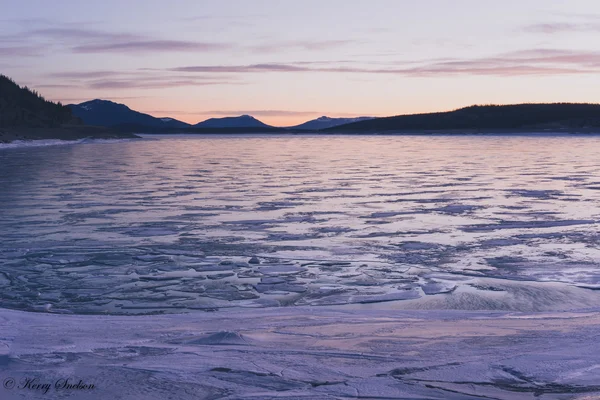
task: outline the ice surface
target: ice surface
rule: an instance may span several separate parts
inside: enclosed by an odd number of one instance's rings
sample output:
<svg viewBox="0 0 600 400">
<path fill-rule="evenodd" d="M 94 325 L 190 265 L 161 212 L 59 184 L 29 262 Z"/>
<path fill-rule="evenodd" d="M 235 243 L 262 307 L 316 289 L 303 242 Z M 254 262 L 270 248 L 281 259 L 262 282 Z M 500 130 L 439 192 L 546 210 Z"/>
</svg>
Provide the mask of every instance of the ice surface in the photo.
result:
<svg viewBox="0 0 600 400">
<path fill-rule="evenodd" d="M 267 399 L 284 398 L 329 399 L 352 398 L 479 399 L 592 399 L 600 396 L 598 380 L 600 356 L 596 350 L 600 320 L 600 311 L 523 314 L 494 312 L 346 310 L 327 307 L 314 308 L 288 307 L 211 313 L 152 316 L 71 316 L 28 313 L 20 311 L 0 310 L 0 377 L 20 380 L 35 376 L 43 383 L 68 378 L 96 385 L 92 392 L 81 391 L 70 395 L 78 399 L 114 398 L 119 399 Z M 0 388 L 2 399 L 42 399 L 36 391 Z M 53 388 L 42 398 L 64 398 L 69 393 Z"/>
<path fill-rule="evenodd" d="M 597 137 L 423 137 L 199 136 L 16 149 L 0 152 L 0 307 L 58 312 L 137 314 L 219 308 L 341 304 L 365 305 L 371 299 L 382 307 L 445 308 L 529 310 L 560 310 L 592 305 L 600 300 L 598 263 L 600 256 L 598 171 L 596 147 L 600 142 Z M 550 283 L 549 294 L 536 300 L 510 282 Z M 503 291 L 510 297 L 499 301 L 492 291 L 470 289 L 487 286 L 480 279 L 504 280 Z M 561 293 L 573 293 L 573 301 L 566 301 Z"/>
</svg>

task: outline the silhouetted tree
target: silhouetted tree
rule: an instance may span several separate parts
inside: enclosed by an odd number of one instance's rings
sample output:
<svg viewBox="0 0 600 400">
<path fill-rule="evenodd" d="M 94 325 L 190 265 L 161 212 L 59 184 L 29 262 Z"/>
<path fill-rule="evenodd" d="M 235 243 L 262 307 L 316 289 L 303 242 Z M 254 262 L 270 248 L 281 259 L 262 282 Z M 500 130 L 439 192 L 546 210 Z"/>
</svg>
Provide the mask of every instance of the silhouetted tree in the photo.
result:
<svg viewBox="0 0 600 400">
<path fill-rule="evenodd" d="M 48 101 L 40 94 L 37 91 L 29 89 L 27 86 L 21 87 L 8 77 L 0 74 L 0 127 L 57 127 L 75 121 L 70 109 L 60 103 L 55 103 Z"/>
</svg>

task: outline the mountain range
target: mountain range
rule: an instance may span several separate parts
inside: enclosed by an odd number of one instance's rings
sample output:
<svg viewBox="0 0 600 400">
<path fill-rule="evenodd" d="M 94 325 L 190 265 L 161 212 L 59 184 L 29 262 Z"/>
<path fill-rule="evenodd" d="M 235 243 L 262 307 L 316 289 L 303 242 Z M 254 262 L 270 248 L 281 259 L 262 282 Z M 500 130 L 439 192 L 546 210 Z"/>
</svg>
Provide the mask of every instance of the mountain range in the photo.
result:
<svg viewBox="0 0 600 400">
<path fill-rule="evenodd" d="M 235 117 L 211 118 L 193 125 L 168 117 L 156 117 L 130 109 L 126 105 L 106 100 L 97 99 L 77 104 L 68 105 L 74 115 L 89 125 L 110 127 L 122 130 L 145 131 L 165 131 L 184 130 L 201 131 L 219 129 L 227 129 L 232 130 L 249 128 L 255 130 L 265 129 L 269 131 L 289 129 L 301 131 L 305 130 L 314 131 L 354 122 L 370 119 L 373 117 L 343 118 L 332 118 L 324 116 L 293 127 L 281 128 L 268 125 L 249 115 L 243 115 Z"/>
<path fill-rule="evenodd" d="M 168 117 L 159 118 L 133 110 L 122 104 L 99 99 L 66 106 L 46 100 L 37 92 L 26 87 L 21 87 L 8 77 L 0 74 L 0 142 L 29 139 L 73 139 L 89 137 L 107 138 L 136 137 L 130 132 L 161 133 L 299 133 L 305 132 L 374 134 L 381 133 L 409 133 L 550 132 L 579 132 L 600 133 L 600 104 L 570 103 L 496 105 L 477 105 L 446 112 L 405 115 L 379 118 L 364 117 L 350 118 L 330 118 L 325 116 L 291 127 L 283 128 L 270 126 L 249 115 L 235 117 L 213 118 L 193 125 Z"/>
<path fill-rule="evenodd" d="M 498 105 L 477 105 L 446 112 L 403 115 L 379 118 L 368 117 L 346 118 L 332 118 L 324 116 L 295 126 L 285 128 L 270 126 L 249 115 L 243 115 L 235 117 L 214 118 L 192 125 L 169 117 L 157 118 L 131 109 L 124 105 L 105 100 L 93 100 L 79 104 L 67 106 L 72 110 L 74 116 L 80 118 L 85 124 L 102 126 L 128 132 L 157 132 L 172 133 L 179 132 L 202 133 L 288 133 L 293 132 L 352 133 L 380 133 L 391 132 L 406 133 L 459 131 L 463 132 L 554 131 L 560 132 L 565 130 L 594 131 L 600 130 L 600 105 L 569 103 Z"/>
</svg>

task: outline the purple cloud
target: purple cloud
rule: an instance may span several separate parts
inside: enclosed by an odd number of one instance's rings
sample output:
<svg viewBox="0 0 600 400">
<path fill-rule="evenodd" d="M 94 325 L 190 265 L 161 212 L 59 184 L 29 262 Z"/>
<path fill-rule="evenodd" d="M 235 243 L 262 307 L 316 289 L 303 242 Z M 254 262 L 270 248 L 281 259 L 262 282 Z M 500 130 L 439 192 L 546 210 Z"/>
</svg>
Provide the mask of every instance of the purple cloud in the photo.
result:
<svg viewBox="0 0 600 400">
<path fill-rule="evenodd" d="M 527 32 L 535 33 L 552 34 L 560 33 L 579 32 L 591 32 L 600 31 L 600 23 L 561 23 L 558 22 L 554 23 L 542 23 L 529 25 L 524 27 L 523 30 Z"/>
<path fill-rule="evenodd" d="M 506 56 L 510 59 L 519 60 L 523 62 L 543 64 L 571 64 L 592 67 L 600 65 L 600 52 L 588 51 L 575 51 L 567 50 L 545 49 L 535 49 L 533 50 L 529 50 L 510 53 Z"/>
<path fill-rule="evenodd" d="M 77 41 L 86 40 L 116 41 L 137 40 L 144 39 L 139 35 L 129 33 L 117 32 L 110 32 L 81 28 L 62 28 L 49 28 L 37 29 L 26 32 L 25 35 L 34 36 L 41 36 L 46 38 L 50 38 L 64 40 L 73 40 Z"/>
<path fill-rule="evenodd" d="M 320 41 L 295 41 L 276 43 L 271 43 L 259 45 L 251 47 L 251 50 L 261 53 L 271 53 L 294 50 L 304 50 L 313 51 L 328 50 L 345 46 L 356 42 L 352 40 L 324 40 Z"/>
<path fill-rule="evenodd" d="M 61 88 L 59 89 L 66 88 L 75 88 L 80 86 L 73 84 L 36 84 L 38 85 L 33 85 L 37 88 Z"/>
<path fill-rule="evenodd" d="M 26 40 L 35 40 L 39 38 L 50 39 L 49 45 L 56 44 L 69 47 L 72 52 L 77 53 L 124 53 L 135 54 L 153 52 L 198 52 L 217 51 L 229 49 L 234 46 L 227 43 L 204 42 L 158 38 L 150 36 L 125 32 L 113 32 L 77 27 L 48 27 L 28 30 L 24 32 L 17 38 L 21 41 Z"/>
<path fill-rule="evenodd" d="M 123 76 L 124 74 L 123 72 L 113 71 L 70 71 L 68 72 L 60 72 L 47 74 L 46 76 L 53 78 L 70 79 L 92 79 L 112 77 L 119 76 Z"/>
<path fill-rule="evenodd" d="M 296 65 L 272 63 L 268 63 L 266 64 L 258 64 L 242 66 L 241 65 L 227 66 L 194 66 L 173 68 L 172 71 L 185 72 L 196 72 L 219 73 L 234 73 L 257 72 L 295 72 L 310 71 L 310 68 L 303 67 Z"/>
<path fill-rule="evenodd" d="M 225 78 L 221 75 L 194 75 L 161 71 L 149 69 L 140 69 L 131 71 L 102 70 L 88 71 L 76 71 L 54 72 L 45 75 L 46 77 L 60 79 L 62 83 L 76 87 L 85 87 L 93 89 L 147 89 L 192 86 L 246 84 L 241 78 L 229 76 Z"/>
<path fill-rule="evenodd" d="M 196 80 L 190 79 L 186 80 L 168 79 L 157 80 L 139 79 L 128 79 L 112 80 L 98 80 L 87 83 L 87 87 L 93 89 L 131 89 L 135 88 L 140 89 L 148 89 L 193 86 L 219 85 L 234 84 L 243 84 L 242 82 L 231 80 Z"/>
<path fill-rule="evenodd" d="M 229 44 L 221 43 L 196 42 L 173 40 L 144 40 L 142 41 L 132 41 L 86 44 L 73 47 L 72 51 L 76 53 L 105 53 L 109 52 L 128 53 L 155 52 L 166 52 L 199 51 L 199 52 L 225 50 L 233 47 Z"/>
<path fill-rule="evenodd" d="M 246 65 L 206 66 L 191 66 L 174 68 L 170 71 L 190 73 L 262 73 L 271 72 L 288 73 L 292 72 L 382 74 L 413 76 L 418 77 L 452 75 L 477 75 L 500 76 L 579 74 L 600 73 L 600 52 L 593 52 L 547 49 L 532 49 L 523 51 L 502 54 L 494 57 L 471 59 L 427 60 L 417 62 L 403 63 L 401 68 L 395 64 L 389 64 L 380 68 L 346 65 L 340 66 L 333 62 L 329 64 L 315 63 L 270 63 Z"/>
<path fill-rule="evenodd" d="M 33 46 L 11 46 L 9 47 L 0 47 L 0 57 L 18 57 L 22 56 L 29 57 L 39 56 L 43 53 L 43 49 L 41 47 Z"/>
</svg>

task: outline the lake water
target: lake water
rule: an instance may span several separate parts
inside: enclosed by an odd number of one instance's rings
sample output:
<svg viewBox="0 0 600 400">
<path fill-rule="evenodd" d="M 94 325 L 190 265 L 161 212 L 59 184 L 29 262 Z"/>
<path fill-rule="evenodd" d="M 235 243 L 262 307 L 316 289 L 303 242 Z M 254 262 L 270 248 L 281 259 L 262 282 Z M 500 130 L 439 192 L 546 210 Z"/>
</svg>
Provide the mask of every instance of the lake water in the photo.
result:
<svg viewBox="0 0 600 400">
<path fill-rule="evenodd" d="M 130 141 L 0 149 L 0 308 L 75 313 L 143 314 L 161 312 L 173 313 L 240 307 L 318 306 L 333 305 L 343 308 L 555 311 L 593 307 L 600 301 L 600 136 L 173 136 Z"/>
</svg>

